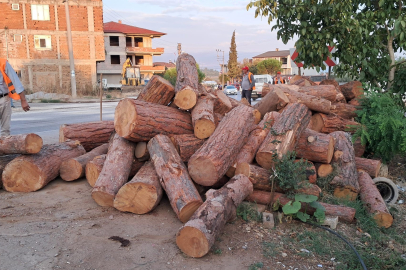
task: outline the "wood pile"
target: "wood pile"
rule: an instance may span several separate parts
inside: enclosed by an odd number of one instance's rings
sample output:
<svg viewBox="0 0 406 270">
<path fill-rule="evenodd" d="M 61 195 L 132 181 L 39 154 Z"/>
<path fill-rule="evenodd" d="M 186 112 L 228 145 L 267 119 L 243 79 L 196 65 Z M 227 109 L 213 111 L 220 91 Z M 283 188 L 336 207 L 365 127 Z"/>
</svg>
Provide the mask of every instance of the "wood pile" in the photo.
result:
<svg viewBox="0 0 406 270">
<path fill-rule="evenodd" d="M 195 60 L 191 55 L 181 54 L 177 61 L 177 82 L 175 87 L 161 77 L 154 76 L 145 87 L 137 99 L 123 98 L 116 107 L 114 121 L 109 121 L 64 125 L 60 129 L 60 144 L 43 146 L 36 155 L 17 145 L 4 147 L 0 138 L 0 153 L 21 154 L 3 162 L 9 165 L 3 166 L 0 156 L 0 169 L 3 168 L 2 181 L 5 189 L 12 192 L 28 192 L 40 189 L 59 175 L 66 181 L 72 181 L 85 176 L 92 189 L 91 196 L 97 204 L 136 214 L 146 214 L 156 208 L 165 192 L 175 214 L 184 225 L 177 233 L 176 243 L 183 252 L 192 257 L 201 257 L 208 253 L 216 237 L 223 229 L 227 221 L 235 219 L 237 206 L 244 200 L 265 204 L 269 204 L 278 200 L 282 206 L 290 201 L 281 187 L 271 185 L 270 178 L 276 177 L 271 172 L 277 158 L 281 158 L 291 151 L 296 151 L 298 157 L 309 161 L 306 184 L 299 192 L 319 196 L 321 191 L 317 184 L 317 177 L 326 177 L 335 173 L 330 184 L 334 189 L 334 196 L 354 200 L 358 194 L 369 207 L 380 226 L 389 227 L 391 223 L 390 215 L 372 183 L 370 177 L 376 178 L 381 162 L 361 158 L 365 149 L 359 142 L 353 143 L 348 132 L 356 123 L 354 119 L 356 107 L 350 102 L 363 94 L 358 81 L 339 86 L 333 80 L 316 85 L 297 75 L 292 79 L 293 85 L 267 85 L 268 93 L 254 106 L 228 97 L 221 91 L 211 91 L 199 85 Z M 323 203 L 327 214 L 336 215 L 342 222 L 353 222 L 356 209 Z M 308 213 L 316 210 L 304 205 Z M 203 197 L 201 190 L 207 191 Z"/>
</svg>

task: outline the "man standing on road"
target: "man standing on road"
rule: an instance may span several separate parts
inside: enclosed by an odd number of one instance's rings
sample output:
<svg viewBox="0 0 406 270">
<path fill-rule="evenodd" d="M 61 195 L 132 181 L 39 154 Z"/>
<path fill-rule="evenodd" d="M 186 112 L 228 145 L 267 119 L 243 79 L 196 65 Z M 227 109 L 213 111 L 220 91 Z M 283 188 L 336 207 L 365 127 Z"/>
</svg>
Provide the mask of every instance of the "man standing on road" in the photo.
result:
<svg viewBox="0 0 406 270">
<path fill-rule="evenodd" d="M 286 84 L 286 82 L 281 76 L 281 72 L 277 72 L 277 76 L 274 80 L 274 83 L 272 84 Z"/>
<path fill-rule="evenodd" d="M 242 90 L 242 94 L 241 98 L 246 98 L 249 103 L 250 105 L 251 103 L 251 98 L 252 90 L 255 89 L 255 80 L 253 75 L 250 71 L 249 73 L 249 69 L 246 65 L 243 69 L 242 67 L 243 73 L 241 86 Z"/>
<path fill-rule="evenodd" d="M 27 102 L 25 96 L 24 92 L 24 88 L 18 77 L 16 73 L 6 59 L 0 57 L 0 116 L 1 136 L 10 136 L 10 131 L 11 113 L 12 111 L 10 101 L 11 98 L 17 100 L 21 99 L 21 105 L 24 111 L 29 111 L 30 107 Z"/>
</svg>

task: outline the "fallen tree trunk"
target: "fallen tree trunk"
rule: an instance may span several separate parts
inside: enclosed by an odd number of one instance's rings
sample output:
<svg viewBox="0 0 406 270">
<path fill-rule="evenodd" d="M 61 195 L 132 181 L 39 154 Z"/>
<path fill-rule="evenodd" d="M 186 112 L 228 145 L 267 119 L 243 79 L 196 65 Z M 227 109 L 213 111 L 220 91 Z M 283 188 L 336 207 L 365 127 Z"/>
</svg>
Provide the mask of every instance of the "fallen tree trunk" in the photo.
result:
<svg viewBox="0 0 406 270">
<path fill-rule="evenodd" d="M 378 177 L 382 163 L 380 160 L 375 160 L 363 158 L 355 157 L 355 161 L 357 170 L 361 170 L 366 172 L 367 173 L 373 178 L 374 178 Z"/>
<path fill-rule="evenodd" d="M 310 121 L 311 113 L 309 109 L 303 104 L 294 103 L 286 106 L 286 108 L 275 122 L 272 128 L 258 150 L 256 157 L 257 163 L 266 169 L 272 169 L 276 152 L 279 159 L 289 151 L 293 151 L 302 132 L 306 127 Z"/>
<path fill-rule="evenodd" d="M 362 83 L 358 81 L 352 81 L 340 86 L 340 89 L 342 93 L 345 97 L 347 101 L 358 97 L 364 94 Z"/>
<path fill-rule="evenodd" d="M 163 192 L 159 179 L 152 162 L 146 162 L 141 168 L 131 181 L 122 186 L 115 197 L 114 202 L 114 208 L 120 211 L 127 212 L 131 212 L 137 214 L 144 214 L 150 212 L 158 205 L 162 198 Z"/>
<path fill-rule="evenodd" d="M 191 156 L 188 163 L 188 167 L 190 175 L 195 182 L 204 186 L 212 186 L 226 173 L 228 169 L 235 161 L 239 152 L 246 141 L 250 132 L 254 127 L 254 116 L 250 107 L 246 106 L 238 106 L 228 113 L 224 118 L 211 136 L 196 153 Z"/>
<path fill-rule="evenodd" d="M 96 203 L 102 206 L 108 206 L 113 207 L 114 198 L 120 188 L 128 181 L 134 158 L 134 154 L 135 144 L 122 138 L 116 133 L 111 141 L 103 168 L 94 186 L 91 194 Z"/>
<path fill-rule="evenodd" d="M 190 114 L 181 111 L 177 109 L 161 105 L 139 101 L 127 98 L 121 101 L 120 101 L 116 108 L 114 124 L 117 134 L 126 139 L 137 142 L 142 141 L 146 142 L 156 135 L 159 134 L 171 135 L 176 134 L 193 134 L 193 127 Z"/>
<path fill-rule="evenodd" d="M 246 176 L 240 175 L 236 175 L 222 188 L 218 190 L 210 189 L 206 194 L 207 200 L 199 208 L 190 219 L 178 232 L 176 238 L 177 246 L 186 254 L 192 257 L 199 258 L 207 254 L 224 227 L 227 221 L 232 220 L 236 215 L 236 210 L 238 206 L 253 190 L 252 184 Z"/>
<path fill-rule="evenodd" d="M 24 134 L 7 136 L 0 137 L 0 155 L 21 154 L 34 154 L 38 153 L 41 149 L 43 144 L 42 138 L 36 134 L 32 133 L 28 134 Z"/>
<path fill-rule="evenodd" d="M 202 146 L 205 141 L 205 140 L 200 139 L 196 138 L 193 134 L 184 134 L 182 135 L 173 135 L 171 136 L 171 140 L 173 143 L 180 157 L 183 162 L 188 162 L 191 156 Z"/>
<path fill-rule="evenodd" d="M 354 133 L 356 129 L 356 127 L 360 125 L 359 123 L 346 119 L 344 119 L 336 115 L 328 115 L 320 113 L 315 113 L 311 118 L 310 124 L 309 124 L 308 128 L 317 132 L 326 133 L 331 133 L 337 131 L 344 131 Z"/>
<path fill-rule="evenodd" d="M 356 112 L 357 110 L 357 109 L 354 105 L 343 103 L 334 103 L 331 108 L 331 114 L 334 114 L 344 119 L 351 119 L 357 116 Z"/>
<path fill-rule="evenodd" d="M 334 138 L 327 134 L 319 133 L 314 131 L 310 129 L 305 129 L 300 136 L 295 150 L 296 152 L 296 157 L 306 159 L 315 162 L 326 163 L 330 163 L 334 152 Z"/>
<path fill-rule="evenodd" d="M 261 117 L 263 117 L 267 112 L 276 111 L 281 109 L 286 106 L 289 102 L 289 100 L 287 96 L 279 89 L 276 89 L 270 92 L 257 103 L 252 107 L 257 110 L 261 113 Z"/>
<path fill-rule="evenodd" d="M 135 157 L 140 161 L 145 161 L 149 160 L 150 156 L 147 147 L 147 143 L 145 142 L 138 142 L 135 149 Z"/>
<path fill-rule="evenodd" d="M 162 77 L 157 75 L 153 75 L 141 92 L 137 98 L 137 100 L 154 103 L 167 106 L 172 101 L 175 94 L 175 90 L 171 83 Z"/>
<path fill-rule="evenodd" d="M 358 179 L 360 187 L 360 197 L 363 203 L 366 207 L 369 213 L 373 215 L 373 218 L 379 227 L 383 227 L 388 228 L 393 224 L 393 218 L 386 206 L 385 202 L 382 197 L 374 182 L 368 174 L 369 173 L 362 171 L 358 171 Z"/>
<path fill-rule="evenodd" d="M 22 155 L 16 158 L 7 165 L 4 169 L 2 176 L 3 185 L 6 190 L 10 192 L 32 192 L 40 189 L 59 176 L 59 169 L 62 162 L 68 159 L 76 157 L 84 154 L 85 150 L 78 141 L 63 142 L 65 143 L 44 145 L 39 153 L 31 155 Z"/>
<path fill-rule="evenodd" d="M 78 157 L 73 158 L 66 160 L 61 164 L 60 169 L 60 176 L 63 180 L 67 181 L 71 181 L 79 179 L 85 175 L 86 164 L 95 157 L 103 154 L 107 154 L 108 149 L 109 145 L 104 143 L 103 145 L 99 146 L 87 153 Z"/>
<path fill-rule="evenodd" d="M 216 97 L 213 109 L 215 114 L 216 113 L 219 114 L 223 116 L 234 108 L 231 101 L 232 99 L 228 97 L 224 94 L 222 90 L 217 90 L 216 92 L 215 90 Z"/>
<path fill-rule="evenodd" d="M 183 53 L 178 56 L 176 65 L 177 73 L 177 80 L 175 86 L 175 93 L 174 104 L 180 108 L 184 110 L 190 110 L 195 106 L 200 95 L 198 85 L 198 73 L 194 57 L 185 53 Z"/>
<path fill-rule="evenodd" d="M 186 223 L 192 215 L 203 202 L 192 180 L 191 180 L 186 167 L 180 157 L 170 139 L 164 135 L 156 135 L 148 144 L 148 149 L 157 174 L 159 177 L 161 184 L 167 195 L 173 210 L 181 222 Z"/>
<path fill-rule="evenodd" d="M 59 132 L 59 142 L 64 142 L 67 140 L 75 140 L 79 141 L 87 152 L 103 144 L 108 143 L 111 135 L 114 131 L 114 121 L 99 121 L 97 122 L 90 122 L 74 124 L 67 124 L 61 125 Z"/>
<path fill-rule="evenodd" d="M 211 98 L 202 96 L 200 97 L 195 106 L 191 111 L 192 121 L 195 136 L 200 139 L 204 139 L 210 137 L 214 131 L 216 127 L 213 112 L 214 101 Z"/>
<path fill-rule="evenodd" d="M 262 191 L 258 190 L 254 190 L 253 193 L 246 198 L 246 201 L 255 202 L 259 204 L 263 204 L 267 205 L 276 203 L 277 201 L 282 206 L 283 206 L 292 200 L 285 195 L 280 193 L 274 193 L 273 198 L 271 192 Z M 350 207 L 338 205 L 334 205 L 321 202 L 319 202 L 325 209 L 325 215 L 338 216 L 340 222 L 353 223 L 356 212 L 356 209 Z M 311 215 L 317 210 L 308 204 L 302 202 L 300 211 L 305 212 Z"/>
<path fill-rule="evenodd" d="M 11 155 L 8 155 L 0 156 L 0 188 L 4 187 L 3 186 L 2 181 L 2 174 L 6 165 L 16 158 L 20 156 L 19 154 L 15 154 Z"/>
<path fill-rule="evenodd" d="M 297 91 L 301 93 L 317 97 L 328 100 L 332 102 L 336 102 L 336 100 L 337 92 L 335 86 L 331 85 L 315 85 L 313 86 L 303 86 L 299 87 Z M 287 88 L 290 85 L 286 85 Z"/>
<path fill-rule="evenodd" d="M 338 102 L 342 103 L 346 103 L 346 100 L 340 89 L 340 87 L 337 81 L 328 79 L 321 81 L 319 85 L 333 85 L 335 87 L 336 93 L 336 97 L 335 101 Z"/>
</svg>

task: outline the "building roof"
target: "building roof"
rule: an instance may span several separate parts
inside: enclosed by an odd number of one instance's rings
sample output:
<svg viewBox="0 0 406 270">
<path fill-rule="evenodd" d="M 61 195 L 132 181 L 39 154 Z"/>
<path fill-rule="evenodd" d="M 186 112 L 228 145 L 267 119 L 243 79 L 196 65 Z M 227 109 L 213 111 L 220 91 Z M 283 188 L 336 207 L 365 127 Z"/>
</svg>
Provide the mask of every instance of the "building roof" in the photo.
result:
<svg viewBox="0 0 406 270">
<path fill-rule="evenodd" d="M 107 33 L 120 33 L 127 34 L 142 35 L 146 35 L 151 36 L 149 35 L 158 36 L 162 36 L 167 34 L 163 33 L 133 26 L 128 25 L 120 23 L 112 22 L 113 21 L 105 23 L 104 24 L 104 32 Z"/>
<path fill-rule="evenodd" d="M 153 66 L 165 66 L 167 68 L 173 68 L 177 66 L 173 63 L 171 62 L 168 63 L 166 62 L 155 62 L 154 61 Z"/>
<path fill-rule="evenodd" d="M 263 58 L 280 57 L 285 57 L 291 54 L 289 50 L 280 50 L 278 51 L 269 51 L 259 55 L 252 57 L 255 58 Z"/>
</svg>

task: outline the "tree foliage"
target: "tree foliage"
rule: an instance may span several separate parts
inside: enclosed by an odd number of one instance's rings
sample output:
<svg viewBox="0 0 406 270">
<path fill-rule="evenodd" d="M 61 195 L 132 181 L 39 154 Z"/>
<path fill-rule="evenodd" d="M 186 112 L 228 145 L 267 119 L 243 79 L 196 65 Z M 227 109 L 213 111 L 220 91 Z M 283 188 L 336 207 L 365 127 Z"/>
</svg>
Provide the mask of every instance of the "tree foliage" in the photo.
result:
<svg viewBox="0 0 406 270">
<path fill-rule="evenodd" d="M 174 86 L 175 86 L 177 78 L 177 72 L 176 68 L 173 68 L 166 70 L 163 76 L 163 78 L 167 80 Z M 198 64 L 196 64 L 198 75 L 198 82 L 201 83 L 204 79 L 206 76 L 200 69 Z"/>
<path fill-rule="evenodd" d="M 231 40 L 231 44 L 229 54 L 228 67 L 227 65 L 228 71 L 228 77 L 233 79 L 240 75 L 241 71 L 238 66 L 237 57 L 237 52 L 235 38 L 235 32 L 234 30 Z"/>
<path fill-rule="evenodd" d="M 258 74 L 270 74 L 275 75 L 277 71 L 282 71 L 281 66 L 282 68 L 282 62 L 279 61 L 275 59 L 267 59 L 260 62 L 256 65 Z"/>
</svg>

